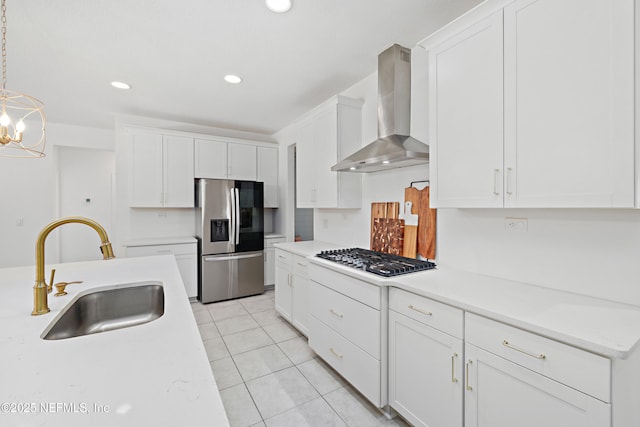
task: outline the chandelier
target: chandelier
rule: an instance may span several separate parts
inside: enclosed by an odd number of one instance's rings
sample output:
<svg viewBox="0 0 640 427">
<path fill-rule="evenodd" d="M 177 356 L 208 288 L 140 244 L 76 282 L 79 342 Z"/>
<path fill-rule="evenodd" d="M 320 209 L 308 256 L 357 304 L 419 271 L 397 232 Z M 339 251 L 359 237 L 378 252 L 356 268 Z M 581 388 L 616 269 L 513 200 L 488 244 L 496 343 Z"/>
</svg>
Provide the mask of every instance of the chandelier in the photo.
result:
<svg viewBox="0 0 640 427">
<path fill-rule="evenodd" d="M 0 117 L 0 157 L 41 157 L 45 156 L 44 150 L 45 146 L 45 123 L 44 104 L 39 100 L 28 95 L 6 89 L 6 64 L 6 0 L 1 0 L 2 42 L 2 82 L 0 93 L 1 112 Z M 25 122 L 29 123 L 28 130 Z M 37 127 L 41 127 L 41 131 Z"/>
</svg>

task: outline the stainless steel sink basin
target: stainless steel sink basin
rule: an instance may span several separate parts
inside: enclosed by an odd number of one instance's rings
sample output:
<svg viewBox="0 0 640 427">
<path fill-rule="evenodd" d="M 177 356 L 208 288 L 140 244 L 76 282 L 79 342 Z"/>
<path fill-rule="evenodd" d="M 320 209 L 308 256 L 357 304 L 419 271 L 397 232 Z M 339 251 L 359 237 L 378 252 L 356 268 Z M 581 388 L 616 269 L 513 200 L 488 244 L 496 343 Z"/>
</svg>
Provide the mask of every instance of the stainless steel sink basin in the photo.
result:
<svg viewBox="0 0 640 427">
<path fill-rule="evenodd" d="M 97 289 L 80 295 L 63 309 L 45 330 L 41 336 L 44 340 L 56 340 L 92 334 L 130 327 L 150 322 L 159 318 L 164 314 L 164 292 L 161 282 L 138 282 Z"/>
</svg>

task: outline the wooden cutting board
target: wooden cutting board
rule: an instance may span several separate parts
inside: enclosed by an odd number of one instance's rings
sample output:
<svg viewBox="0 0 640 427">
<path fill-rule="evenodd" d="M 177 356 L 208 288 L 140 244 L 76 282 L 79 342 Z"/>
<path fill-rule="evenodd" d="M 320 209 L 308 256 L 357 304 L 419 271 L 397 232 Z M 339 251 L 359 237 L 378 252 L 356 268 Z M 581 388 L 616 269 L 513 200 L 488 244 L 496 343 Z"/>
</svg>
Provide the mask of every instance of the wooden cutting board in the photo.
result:
<svg viewBox="0 0 640 427">
<path fill-rule="evenodd" d="M 397 219 L 399 215 L 399 202 L 375 202 L 371 204 L 371 218 L 370 241 L 370 246 L 371 250 L 375 250 L 372 248 L 375 246 L 380 246 L 374 242 L 374 220 L 377 218 L 386 218 Z"/>
<path fill-rule="evenodd" d="M 404 232 L 404 220 L 392 218 L 374 218 L 374 227 L 372 235 L 372 245 L 371 250 L 381 252 L 397 255 L 402 255 Z"/>
<path fill-rule="evenodd" d="M 418 221 L 416 253 L 427 259 L 435 259 L 436 220 L 436 209 L 431 209 L 429 203 L 429 188 L 428 186 L 421 190 L 411 187 L 405 189 L 405 201 L 411 201 L 413 204 L 412 213 L 417 213 L 419 217 Z"/>
</svg>

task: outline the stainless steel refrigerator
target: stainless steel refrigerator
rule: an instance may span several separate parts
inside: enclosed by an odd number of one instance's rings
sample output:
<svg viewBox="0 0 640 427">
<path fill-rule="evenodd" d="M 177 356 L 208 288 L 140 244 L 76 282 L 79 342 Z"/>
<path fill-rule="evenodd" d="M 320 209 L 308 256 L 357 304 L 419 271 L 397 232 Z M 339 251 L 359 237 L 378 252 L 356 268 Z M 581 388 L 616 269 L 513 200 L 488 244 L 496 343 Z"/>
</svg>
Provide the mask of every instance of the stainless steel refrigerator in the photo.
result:
<svg viewBox="0 0 640 427">
<path fill-rule="evenodd" d="M 199 263 L 198 298 L 202 303 L 206 303 L 264 293 L 264 252 L 263 183 L 250 181 L 199 179 L 196 181 L 197 233 L 199 245 Z"/>
</svg>

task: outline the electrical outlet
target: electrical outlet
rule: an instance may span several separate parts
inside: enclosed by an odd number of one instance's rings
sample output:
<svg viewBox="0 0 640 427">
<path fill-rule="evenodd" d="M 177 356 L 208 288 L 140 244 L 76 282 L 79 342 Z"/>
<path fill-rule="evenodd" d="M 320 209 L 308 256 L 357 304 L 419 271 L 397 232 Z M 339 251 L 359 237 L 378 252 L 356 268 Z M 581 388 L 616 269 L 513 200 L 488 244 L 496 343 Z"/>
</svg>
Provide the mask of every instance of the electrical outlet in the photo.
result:
<svg viewBox="0 0 640 427">
<path fill-rule="evenodd" d="M 16 220 L 16 226 L 24 226 L 24 218 L 22 217 L 18 217 Z"/>
<path fill-rule="evenodd" d="M 90 197 L 84 197 L 82 203 L 85 206 L 91 206 L 92 202 L 92 198 Z"/>
<path fill-rule="evenodd" d="M 524 232 L 528 231 L 528 218 L 521 218 L 505 217 L 505 229 L 509 231 L 513 231 Z"/>
</svg>

